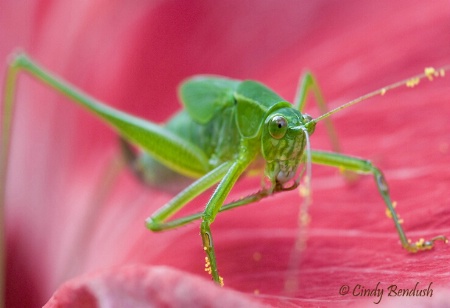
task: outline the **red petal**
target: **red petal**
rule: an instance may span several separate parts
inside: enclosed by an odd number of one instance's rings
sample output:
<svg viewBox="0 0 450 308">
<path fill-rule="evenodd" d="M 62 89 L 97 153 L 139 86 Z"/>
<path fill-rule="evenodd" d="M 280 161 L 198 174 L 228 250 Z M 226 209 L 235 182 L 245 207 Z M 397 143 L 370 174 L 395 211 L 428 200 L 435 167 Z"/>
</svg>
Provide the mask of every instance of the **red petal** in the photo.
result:
<svg viewBox="0 0 450 308">
<path fill-rule="evenodd" d="M 82 276 L 64 283 L 55 293 L 44 307 L 263 307 L 264 305 L 253 300 L 243 294 L 225 288 L 221 288 L 207 280 L 199 278 L 193 275 L 166 267 L 152 267 L 137 265 L 133 265 Z"/>
</svg>

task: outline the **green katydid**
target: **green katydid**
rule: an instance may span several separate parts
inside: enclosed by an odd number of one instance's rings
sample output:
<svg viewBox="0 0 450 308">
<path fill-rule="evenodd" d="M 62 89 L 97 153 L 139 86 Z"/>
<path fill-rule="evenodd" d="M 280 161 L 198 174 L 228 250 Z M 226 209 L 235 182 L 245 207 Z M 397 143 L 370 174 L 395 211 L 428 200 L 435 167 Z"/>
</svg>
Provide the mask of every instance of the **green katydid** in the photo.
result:
<svg viewBox="0 0 450 308">
<path fill-rule="evenodd" d="M 150 181 L 154 175 L 153 166 L 191 178 L 191 183 L 145 221 L 151 231 L 161 231 L 181 226 L 197 219 L 201 220 L 201 236 L 207 257 L 207 269 L 216 283 L 222 284 L 222 279 L 219 275 L 210 227 L 219 212 L 252 203 L 271 195 L 298 187 L 301 175 L 306 171 L 308 183 L 311 163 L 326 165 L 354 172 L 373 175 L 380 194 L 392 218 L 403 247 L 410 252 L 432 249 L 436 240 L 448 241 L 443 235 L 412 243 L 406 236 L 389 194 L 388 187 L 382 172 L 369 161 L 338 153 L 339 146 L 329 116 L 347 107 L 405 84 L 413 85 L 421 79 L 434 76 L 443 76 L 450 67 L 445 67 L 438 70 L 427 69 L 425 73 L 372 92 L 328 112 L 318 85 L 311 73 L 305 74 L 300 83 L 294 104 L 289 103 L 267 87 L 255 81 L 241 81 L 215 76 L 197 76 L 187 80 L 180 86 L 180 96 L 184 109 L 169 120 L 164 127 L 110 107 L 96 100 L 62 79 L 48 71 L 24 54 L 16 54 L 10 64 L 6 78 L 3 111 L 2 139 L 0 157 L 0 201 L 4 202 L 5 186 L 13 111 L 14 96 L 18 73 L 25 72 L 83 107 L 113 128 L 120 136 L 124 155 L 140 177 Z M 227 196 L 237 181 L 255 161 L 261 161 L 265 164 L 264 175 L 268 182 L 257 192 L 232 203 L 224 204 Z M 324 119 L 336 153 L 310 150 L 309 137 L 314 131 L 316 124 Z M 169 220 L 175 213 L 198 196 L 215 185 L 217 185 L 203 212 L 176 219 Z M 315 119 L 303 113 L 307 95 L 311 90 L 323 114 Z M 137 146 L 144 152 L 141 156 L 136 153 L 130 144 Z"/>
</svg>

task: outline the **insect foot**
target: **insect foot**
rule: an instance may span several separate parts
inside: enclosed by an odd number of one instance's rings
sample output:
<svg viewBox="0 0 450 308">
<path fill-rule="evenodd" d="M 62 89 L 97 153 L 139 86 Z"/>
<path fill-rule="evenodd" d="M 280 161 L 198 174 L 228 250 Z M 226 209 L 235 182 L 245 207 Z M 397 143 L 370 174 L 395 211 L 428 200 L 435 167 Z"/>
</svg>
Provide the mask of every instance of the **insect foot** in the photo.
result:
<svg viewBox="0 0 450 308">
<path fill-rule="evenodd" d="M 435 237 L 428 241 L 426 241 L 422 238 L 418 241 L 412 245 L 409 241 L 406 245 L 402 246 L 409 252 L 415 253 L 419 251 L 431 250 L 434 246 L 435 241 L 442 241 L 447 244 L 448 243 L 448 239 L 444 236 L 440 235 Z"/>
</svg>

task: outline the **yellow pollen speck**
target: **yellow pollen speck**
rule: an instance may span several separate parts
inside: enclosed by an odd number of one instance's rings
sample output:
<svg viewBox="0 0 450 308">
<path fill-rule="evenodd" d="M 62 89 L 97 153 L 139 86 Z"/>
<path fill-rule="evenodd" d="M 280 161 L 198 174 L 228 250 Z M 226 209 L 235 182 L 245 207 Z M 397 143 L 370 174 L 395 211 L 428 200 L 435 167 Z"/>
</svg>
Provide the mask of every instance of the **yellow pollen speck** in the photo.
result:
<svg viewBox="0 0 450 308">
<path fill-rule="evenodd" d="M 439 72 L 440 77 L 444 77 L 445 75 L 445 70 L 444 69 L 440 69 Z"/>
<path fill-rule="evenodd" d="M 254 252 L 253 255 L 253 257 L 252 255 L 254 261 L 260 261 L 262 257 L 261 253 L 259 252 Z"/>
<path fill-rule="evenodd" d="M 432 67 L 428 67 L 424 69 L 424 73 L 428 78 L 431 82 L 433 79 L 433 75 L 437 74 L 436 73 L 435 69 Z"/>
<path fill-rule="evenodd" d="M 414 244 L 417 246 L 423 246 L 423 245 L 425 241 L 422 237 L 421 239 Z"/>
<path fill-rule="evenodd" d="M 406 86 L 411 88 L 419 84 L 420 80 L 420 78 L 413 78 L 409 79 L 406 83 Z"/>
<path fill-rule="evenodd" d="M 387 217 L 391 219 L 393 218 L 393 216 L 392 212 L 388 209 L 386 209 L 385 212 Z M 397 202 L 395 201 L 392 202 L 392 207 L 395 209 L 397 205 Z M 403 221 L 397 213 L 397 217 L 398 219 L 400 224 L 404 222 Z"/>
<path fill-rule="evenodd" d="M 387 217 L 391 219 L 392 219 L 392 214 L 390 210 L 388 209 L 386 209 L 385 212 Z"/>
<path fill-rule="evenodd" d="M 259 295 L 260 293 L 261 292 L 257 289 L 255 289 L 253 293 L 256 295 Z"/>
<path fill-rule="evenodd" d="M 210 264 L 209 258 L 207 257 L 205 257 L 205 272 L 209 272 L 207 273 L 211 275 L 212 271 Z"/>
<path fill-rule="evenodd" d="M 384 88 L 380 90 L 382 91 L 380 92 L 381 96 L 385 95 L 386 91 L 386 89 Z"/>
<path fill-rule="evenodd" d="M 219 282 L 221 287 L 225 286 L 224 285 L 224 282 L 223 277 L 219 276 Z"/>
<path fill-rule="evenodd" d="M 400 219 L 398 220 L 399 224 L 403 224 L 404 222 L 404 220 L 402 219 Z"/>
</svg>

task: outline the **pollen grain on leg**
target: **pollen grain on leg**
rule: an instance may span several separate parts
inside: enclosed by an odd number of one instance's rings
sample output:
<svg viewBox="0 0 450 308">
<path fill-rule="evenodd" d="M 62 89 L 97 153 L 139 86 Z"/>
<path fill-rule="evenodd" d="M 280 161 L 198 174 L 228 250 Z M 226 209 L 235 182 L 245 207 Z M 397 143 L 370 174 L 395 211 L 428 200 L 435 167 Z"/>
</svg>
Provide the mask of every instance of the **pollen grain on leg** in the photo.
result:
<svg viewBox="0 0 450 308">
<path fill-rule="evenodd" d="M 390 219 L 392 219 L 392 214 L 390 210 L 388 209 L 386 209 L 385 212 L 386 216 Z"/>
<path fill-rule="evenodd" d="M 212 271 L 210 262 L 208 257 L 205 257 L 205 272 L 206 272 L 211 275 Z"/>
</svg>

